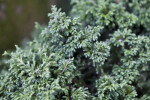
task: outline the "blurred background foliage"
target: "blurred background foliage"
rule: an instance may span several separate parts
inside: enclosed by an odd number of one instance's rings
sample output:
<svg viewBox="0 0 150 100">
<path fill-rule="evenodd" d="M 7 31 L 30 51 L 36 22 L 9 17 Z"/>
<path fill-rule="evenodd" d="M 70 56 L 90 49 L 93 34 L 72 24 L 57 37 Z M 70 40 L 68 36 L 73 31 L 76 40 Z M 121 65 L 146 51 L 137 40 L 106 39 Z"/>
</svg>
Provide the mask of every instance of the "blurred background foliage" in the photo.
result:
<svg viewBox="0 0 150 100">
<path fill-rule="evenodd" d="M 43 25 L 46 25 L 48 21 L 48 19 L 47 15 L 50 11 L 51 7 L 51 5 L 57 5 L 58 8 L 62 8 L 62 11 L 68 12 L 70 8 L 70 0 L 0 0 L 0 57 L 5 50 L 12 50 L 16 47 L 13 45 L 18 44 L 16 45 L 21 45 L 21 41 L 26 40 L 30 40 L 31 38 L 31 34 L 34 29 L 34 23 L 37 22 Z"/>
</svg>

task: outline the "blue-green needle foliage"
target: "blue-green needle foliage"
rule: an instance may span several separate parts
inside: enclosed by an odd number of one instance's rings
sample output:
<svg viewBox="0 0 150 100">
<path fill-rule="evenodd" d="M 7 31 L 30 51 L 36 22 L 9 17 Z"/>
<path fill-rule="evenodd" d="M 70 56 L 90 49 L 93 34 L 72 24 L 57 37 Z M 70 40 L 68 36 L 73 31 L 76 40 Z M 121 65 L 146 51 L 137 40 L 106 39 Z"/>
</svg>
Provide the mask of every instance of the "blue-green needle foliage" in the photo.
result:
<svg viewBox="0 0 150 100">
<path fill-rule="evenodd" d="M 150 100 L 150 73 L 149 69 L 150 65 L 150 39 L 149 35 L 150 29 L 148 26 L 150 23 L 150 2 L 147 0 L 72 0 L 73 7 L 69 17 L 54 6 L 52 8 L 52 12 L 48 14 L 50 20 L 47 27 L 41 27 L 40 25 L 36 24 L 37 33 L 32 41 L 31 41 L 23 48 L 16 46 L 16 51 L 9 53 L 5 52 L 4 55 L 10 59 L 5 60 L 6 64 L 1 64 L 2 68 L 9 67 L 8 73 L 1 75 L 0 84 L 0 98 L 3 100 Z"/>
</svg>

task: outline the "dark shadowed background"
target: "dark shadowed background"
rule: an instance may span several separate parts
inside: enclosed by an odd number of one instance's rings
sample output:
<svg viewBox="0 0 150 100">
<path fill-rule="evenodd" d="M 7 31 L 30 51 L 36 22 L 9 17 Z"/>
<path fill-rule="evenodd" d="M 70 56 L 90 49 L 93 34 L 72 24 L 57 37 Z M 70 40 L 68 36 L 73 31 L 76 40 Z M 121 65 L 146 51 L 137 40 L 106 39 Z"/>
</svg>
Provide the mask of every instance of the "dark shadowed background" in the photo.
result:
<svg viewBox="0 0 150 100">
<path fill-rule="evenodd" d="M 0 56 L 6 50 L 11 50 L 15 48 L 14 44 L 20 45 L 22 40 L 26 39 L 30 39 L 31 34 L 34 28 L 34 23 L 37 22 L 43 25 L 45 25 L 48 23 L 48 19 L 47 15 L 50 11 L 51 7 L 51 5 L 57 5 L 57 7 L 62 8 L 62 11 L 68 12 L 70 8 L 70 0 L 0 0 Z"/>
</svg>

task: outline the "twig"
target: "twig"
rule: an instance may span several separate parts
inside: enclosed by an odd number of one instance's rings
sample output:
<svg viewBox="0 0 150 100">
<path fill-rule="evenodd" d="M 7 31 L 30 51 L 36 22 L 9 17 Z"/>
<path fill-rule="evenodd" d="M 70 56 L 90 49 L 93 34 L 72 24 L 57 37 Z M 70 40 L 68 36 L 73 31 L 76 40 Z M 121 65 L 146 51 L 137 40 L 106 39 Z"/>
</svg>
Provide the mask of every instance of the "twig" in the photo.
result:
<svg viewBox="0 0 150 100">
<path fill-rule="evenodd" d="M 66 65 L 65 66 L 62 72 L 60 73 L 63 74 L 67 67 L 70 61 L 70 58 L 69 58 Z"/>
<path fill-rule="evenodd" d="M 116 0 L 117 5 L 120 1 L 121 0 Z"/>
<path fill-rule="evenodd" d="M 92 0 L 90 1 L 94 4 L 96 4 L 94 0 Z"/>
</svg>

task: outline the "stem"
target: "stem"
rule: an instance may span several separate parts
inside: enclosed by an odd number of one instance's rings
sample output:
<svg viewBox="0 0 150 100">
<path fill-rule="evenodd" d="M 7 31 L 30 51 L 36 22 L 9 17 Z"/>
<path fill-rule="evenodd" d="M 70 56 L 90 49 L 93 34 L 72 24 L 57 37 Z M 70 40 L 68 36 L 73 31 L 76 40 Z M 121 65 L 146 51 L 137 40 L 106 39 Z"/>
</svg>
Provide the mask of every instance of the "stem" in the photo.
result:
<svg viewBox="0 0 150 100">
<path fill-rule="evenodd" d="M 63 74 L 67 67 L 70 61 L 70 57 L 68 61 L 67 62 L 67 63 L 64 68 L 62 72 L 60 73 Z"/>
</svg>

